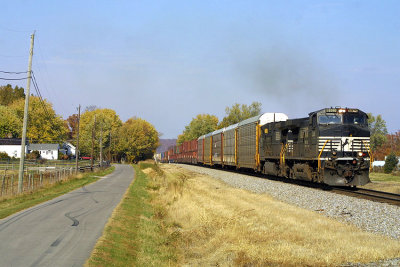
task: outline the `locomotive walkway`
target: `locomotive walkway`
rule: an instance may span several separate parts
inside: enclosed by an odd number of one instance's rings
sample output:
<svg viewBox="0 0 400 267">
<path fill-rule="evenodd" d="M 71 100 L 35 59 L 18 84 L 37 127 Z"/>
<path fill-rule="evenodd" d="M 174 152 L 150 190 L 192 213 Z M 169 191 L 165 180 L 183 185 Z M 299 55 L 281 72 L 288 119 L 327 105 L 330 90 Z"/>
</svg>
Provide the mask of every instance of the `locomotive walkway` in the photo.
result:
<svg viewBox="0 0 400 267">
<path fill-rule="evenodd" d="M 0 266 L 82 266 L 89 256 L 97 240 L 101 235 L 104 227 L 113 210 L 119 202 L 132 181 L 134 176 L 133 168 L 128 165 L 116 165 L 116 171 L 94 183 L 54 199 L 0 220 Z"/>
</svg>

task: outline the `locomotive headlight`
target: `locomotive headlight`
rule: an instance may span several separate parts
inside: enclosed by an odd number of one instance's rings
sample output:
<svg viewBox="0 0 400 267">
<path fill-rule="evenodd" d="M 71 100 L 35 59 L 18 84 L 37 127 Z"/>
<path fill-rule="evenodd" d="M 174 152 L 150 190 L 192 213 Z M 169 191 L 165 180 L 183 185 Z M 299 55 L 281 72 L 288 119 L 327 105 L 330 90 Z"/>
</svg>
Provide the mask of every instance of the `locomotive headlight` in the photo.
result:
<svg viewBox="0 0 400 267">
<path fill-rule="evenodd" d="M 333 151 L 332 154 L 332 156 L 336 157 L 337 156 L 337 152 L 335 151 Z"/>
<path fill-rule="evenodd" d="M 359 151 L 361 152 L 358 152 L 358 157 L 362 157 L 363 156 L 363 152 Z"/>
</svg>

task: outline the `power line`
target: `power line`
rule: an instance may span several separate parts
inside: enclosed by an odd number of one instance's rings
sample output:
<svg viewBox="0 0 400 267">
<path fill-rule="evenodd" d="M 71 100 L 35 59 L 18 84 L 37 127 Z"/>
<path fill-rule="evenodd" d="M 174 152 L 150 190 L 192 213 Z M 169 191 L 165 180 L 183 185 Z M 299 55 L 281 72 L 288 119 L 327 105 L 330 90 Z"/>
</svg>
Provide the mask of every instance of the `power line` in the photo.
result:
<svg viewBox="0 0 400 267">
<path fill-rule="evenodd" d="M 42 96 L 38 85 L 37 84 L 36 78 L 34 73 L 32 70 L 32 79 L 34 87 L 38 95 L 39 99 L 40 102 L 45 112 L 46 116 L 50 119 L 54 118 L 48 111 Z M 63 134 L 60 129 L 57 128 L 53 128 L 61 137 Z"/>
<path fill-rule="evenodd" d="M 8 78 L 0 77 L 0 80 L 10 80 L 8 81 L 17 80 L 24 80 L 28 79 L 28 77 L 16 78 Z M 25 74 L 28 72 L 26 71 L 22 72 L 18 72 L 4 71 L 0 70 L 0 73 L 7 74 Z"/>
<path fill-rule="evenodd" d="M 0 80 L 10 80 L 8 81 L 15 80 L 24 80 L 28 79 L 28 77 L 20 78 L 6 78 L 0 77 Z"/>
<path fill-rule="evenodd" d="M 0 29 L 6 31 L 20 33 L 27 33 L 31 31 L 23 30 L 18 30 L 7 28 L 3 26 L 0 26 Z"/>
<path fill-rule="evenodd" d="M 26 57 L 26 55 L 6 55 L 0 54 L 0 57 L 11 58 Z"/>
<path fill-rule="evenodd" d="M 36 80 L 33 70 L 32 72 L 32 78 L 34 79 L 32 79 L 34 87 L 37 93 L 41 104 L 48 118 L 50 119 L 51 117 L 46 107 L 43 99 L 38 86 Z"/>
<path fill-rule="evenodd" d="M 52 97 L 54 101 L 58 99 L 60 95 L 52 88 L 51 84 L 46 83 L 48 82 L 50 76 L 48 70 L 45 58 L 46 54 L 43 52 L 46 52 L 44 46 L 42 51 L 40 41 L 37 46 L 38 48 L 37 53 L 40 57 L 42 61 L 37 61 L 42 63 L 43 68 L 44 72 L 40 67 L 40 64 L 37 64 L 38 69 L 40 73 L 44 73 L 42 74 L 42 78 L 43 84 L 45 89 L 49 95 L 49 97 Z M 69 109 L 65 108 L 63 101 L 59 101 L 57 104 L 59 105 L 64 112 L 64 113 L 68 114 L 69 113 Z M 47 82 L 46 79 L 45 79 L 47 77 Z"/>
<path fill-rule="evenodd" d="M 4 71 L 0 70 L 0 73 L 11 74 L 23 74 L 28 72 L 26 71 L 20 72 L 16 72 Z"/>
</svg>

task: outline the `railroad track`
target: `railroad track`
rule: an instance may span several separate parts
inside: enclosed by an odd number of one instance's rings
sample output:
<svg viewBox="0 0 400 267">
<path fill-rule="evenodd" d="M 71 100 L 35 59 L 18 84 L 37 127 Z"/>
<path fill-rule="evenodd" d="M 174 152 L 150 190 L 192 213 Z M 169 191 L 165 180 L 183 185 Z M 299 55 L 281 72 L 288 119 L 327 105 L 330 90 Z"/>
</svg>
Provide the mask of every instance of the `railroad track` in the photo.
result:
<svg viewBox="0 0 400 267">
<path fill-rule="evenodd" d="M 359 198 L 370 200 L 377 202 L 387 203 L 393 205 L 400 206 L 400 194 L 397 194 L 379 191 L 369 189 L 357 188 L 351 188 L 335 187 L 331 189 L 331 192 L 337 193 Z"/>
</svg>

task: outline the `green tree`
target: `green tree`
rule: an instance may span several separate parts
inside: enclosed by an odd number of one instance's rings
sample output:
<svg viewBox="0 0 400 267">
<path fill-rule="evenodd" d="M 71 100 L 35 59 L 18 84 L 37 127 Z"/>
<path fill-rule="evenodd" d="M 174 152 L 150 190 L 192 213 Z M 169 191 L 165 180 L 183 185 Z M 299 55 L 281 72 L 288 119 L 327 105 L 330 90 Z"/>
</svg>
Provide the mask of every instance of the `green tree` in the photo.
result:
<svg viewBox="0 0 400 267">
<path fill-rule="evenodd" d="M 226 107 L 225 111 L 226 115 L 223 119 L 218 126 L 218 128 L 223 128 L 228 126 L 239 122 L 252 117 L 259 115 L 261 112 L 261 106 L 262 104 L 258 102 L 253 102 L 252 104 L 248 106 L 245 104 L 239 105 L 241 104 L 236 103 L 230 107 Z"/>
<path fill-rule="evenodd" d="M 373 113 L 368 113 L 368 123 L 370 131 L 370 137 L 371 149 L 374 151 L 381 146 L 386 142 L 386 136 L 388 133 L 385 120 L 384 121 L 381 115 L 377 115 L 375 118 L 372 114 Z"/>
<path fill-rule="evenodd" d="M 159 145 L 159 135 L 153 125 L 148 122 L 144 120 L 139 118 L 134 117 L 129 119 L 120 127 L 117 142 L 117 149 L 121 158 L 126 158 L 127 161 L 131 162 L 135 162 L 149 158 L 153 156 L 156 150 Z"/>
<path fill-rule="evenodd" d="M 200 114 L 193 118 L 189 125 L 185 126 L 185 129 L 182 134 L 178 136 L 177 144 L 181 144 L 185 141 L 196 139 L 201 136 L 208 133 L 216 130 L 218 125 L 218 118 L 214 115 L 204 114 Z"/>
<path fill-rule="evenodd" d="M 55 140 L 65 140 L 67 133 L 67 129 L 65 125 L 64 121 L 61 116 L 57 115 L 54 110 L 52 104 L 45 99 L 42 102 L 38 97 L 34 96 L 30 96 L 29 106 L 29 110 L 27 134 L 27 139 L 34 140 L 40 142 L 47 142 Z M 21 98 L 13 102 L 9 107 L 14 111 L 21 122 L 23 121 L 25 100 Z M 19 136 L 21 136 L 22 131 L 21 127 L 18 133 Z"/>
<path fill-rule="evenodd" d="M 13 89 L 12 86 L 9 84 L 5 85 L 7 86 L 0 86 L 0 105 L 4 105 L 7 106 L 14 102 L 16 100 L 25 98 L 24 88 L 16 86 Z"/>
<path fill-rule="evenodd" d="M 0 138 L 15 138 L 20 137 L 20 134 L 22 126 L 22 120 L 19 118 L 14 110 L 8 107 L 0 105 Z"/>
<path fill-rule="evenodd" d="M 118 131 L 122 124 L 122 122 L 119 117 L 114 110 L 105 108 L 104 109 L 98 108 L 93 109 L 88 109 L 81 115 L 80 122 L 80 150 L 83 155 L 91 155 L 92 134 L 92 130 L 94 130 L 94 152 L 96 156 L 99 152 L 100 146 L 100 136 L 102 139 L 104 155 L 108 155 L 109 149 L 111 153 L 114 151 L 113 142 L 110 143 L 110 139 L 112 140 L 116 138 L 118 134 Z M 76 138 L 76 132 L 74 132 L 72 137 L 75 141 Z"/>
<path fill-rule="evenodd" d="M 386 173 L 391 173 L 396 166 L 397 166 L 398 162 L 398 160 L 395 154 L 395 153 L 392 152 L 387 156 L 385 160 L 384 171 Z"/>
</svg>

